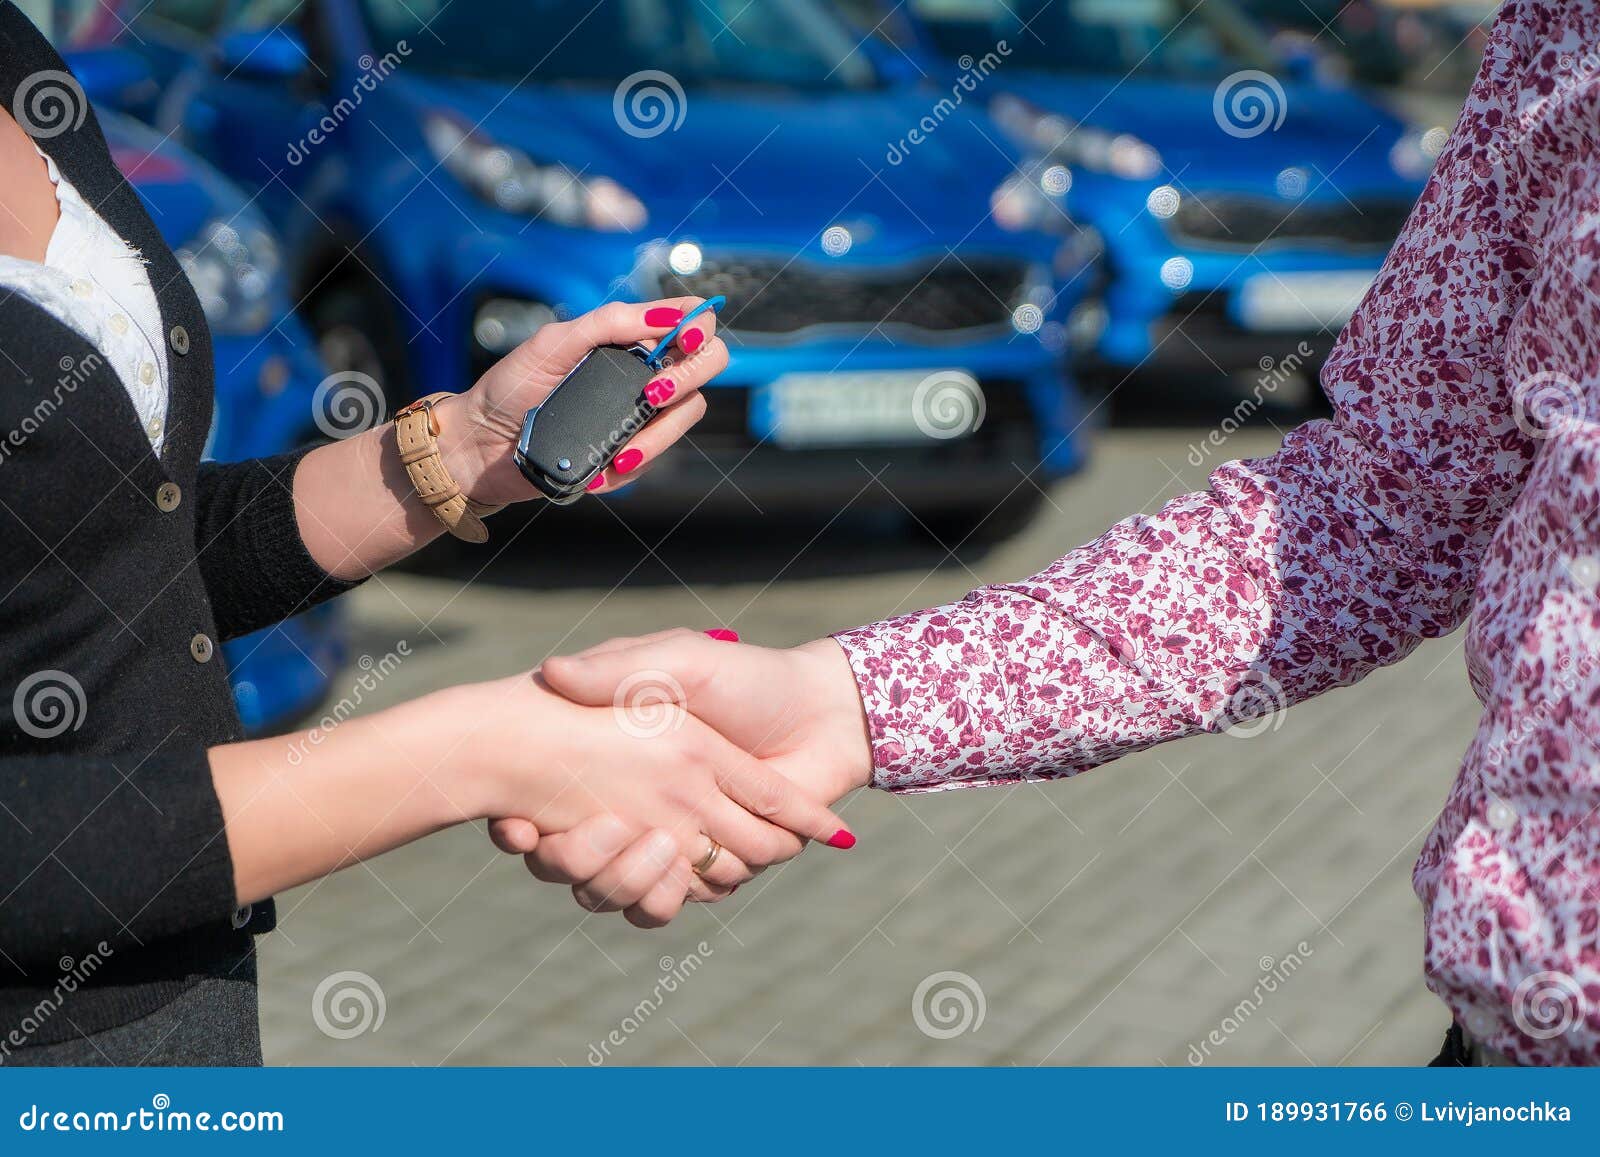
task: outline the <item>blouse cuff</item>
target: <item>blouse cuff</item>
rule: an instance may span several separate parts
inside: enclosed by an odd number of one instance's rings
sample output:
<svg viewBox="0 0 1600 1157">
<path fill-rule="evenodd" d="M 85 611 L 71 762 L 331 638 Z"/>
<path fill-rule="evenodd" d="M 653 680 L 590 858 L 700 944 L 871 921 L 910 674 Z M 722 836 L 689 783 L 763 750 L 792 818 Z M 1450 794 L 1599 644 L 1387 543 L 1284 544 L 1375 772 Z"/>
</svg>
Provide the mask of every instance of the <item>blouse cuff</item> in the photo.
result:
<svg viewBox="0 0 1600 1157">
<path fill-rule="evenodd" d="M 1009 709 L 1003 651 L 984 625 L 992 610 L 970 600 L 901 616 L 834 635 L 851 664 L 866 713 L 873 754 L 873 787 L 902 792 L 927 791 L 993 781 L 1003 770 Z"/>
</svg>

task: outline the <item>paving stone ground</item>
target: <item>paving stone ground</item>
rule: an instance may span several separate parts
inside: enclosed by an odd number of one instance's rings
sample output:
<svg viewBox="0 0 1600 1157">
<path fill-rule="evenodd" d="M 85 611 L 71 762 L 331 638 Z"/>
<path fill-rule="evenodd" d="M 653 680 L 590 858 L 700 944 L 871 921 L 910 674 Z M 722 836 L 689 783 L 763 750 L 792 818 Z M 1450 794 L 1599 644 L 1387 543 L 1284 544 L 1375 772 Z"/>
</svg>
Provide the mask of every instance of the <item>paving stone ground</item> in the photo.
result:
<svg viewBox="0 0 1600 1157">
<path fill-rule="evenodd" d="M 264 1041 L 269 1064 L 1171 1064 L 1411 1064 L 1431 1056 L 1448 1018 L 1420 980 L 1420 909 L 1409 887 L 1410 865 L 1442 801 L 1477 714 L 1464 676 L 1459 635 L 1430 643 L 1399 667 L 1286 713 L 1276 728 L 1251 738 L 1201 737 L 1137 755 L 1068 782 L 909 799 L 862 792 L 842 805 L 861 842 L 850 854 L 814 850 L 754 882 L 723 906 L 694 907 L 670 929 L 648 933 L 579 910 L 563 891 L 532 883 L 517 860 L 495 853 L 480 830 L 458 829 L 280 898 L 281 930 L 262 943 Z M 811 537 L 773 518 L 732 532 L 704 519 L 678 530 L 623 530 L 603 511 L 591 537 L 557 536 L 542 514 L 501 553 L 442 560 L 429 574 L 387 575 L 352 596 L 357 655 L 379 659 L 404 638 L 414 653 L 362 703 L 369 710 L 446 684 L 529 668 L 547 654 L 668 625 L 732 625 L 753 641 L 783 643 L 959 596 L 978 582 L 1025 576 L 1119 517 L 1204 482 L 1189 453 L 1205 431 L 1119 431 L 1102 435 L 1091 470 L 1051 490 L 1051 506 L 1027 532 L 983 557 L 955 562 L 870 524 Z M 336 1009 L 313 1014 L 319 984 L 326 1004 L 351 984 L 361 972 L 382 992 L 382 1025 L 344 1038 Z M 1268 451 L 1278 437 L 1271 431 L 1234 434 L 1226 455 Z M 334 680 L 342 695 L 360 672 L 353 666 Z"/>
</svg>

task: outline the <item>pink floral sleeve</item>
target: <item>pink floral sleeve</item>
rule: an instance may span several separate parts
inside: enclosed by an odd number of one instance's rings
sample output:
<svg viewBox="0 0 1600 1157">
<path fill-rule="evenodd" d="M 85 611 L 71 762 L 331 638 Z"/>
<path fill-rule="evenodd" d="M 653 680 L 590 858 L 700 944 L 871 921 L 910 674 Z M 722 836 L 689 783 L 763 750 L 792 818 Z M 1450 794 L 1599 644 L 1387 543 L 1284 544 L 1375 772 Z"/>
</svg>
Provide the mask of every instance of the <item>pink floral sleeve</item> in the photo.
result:
<svg viewBox="0 0 1600 1157">
<path fill-rule="evenodd" d="M 1220 728 L 1357 679 L 1463 622 L 1487 542 L 1525 479 L 1534 446 L 1515 424 L 1503 376 L 1505 338 L 1526 296 L 1536 228 L 1550 192 L 1507 143 L 1535 39 L 1511 2 L 1505 11 L 1463 115 L 1404 231 L 1321 375 L 1337 416 L 1293 430 L 1276 455 L 1220 466 L 1206 491 L 1176 498 L 1154 514 L 1131 517 L 1027 580 L 978 589 L 959 602 L 841 633 L 871 721 L 877 787 L 916 790 L 1066 776 L 1170 738 Z"/>
</svg>

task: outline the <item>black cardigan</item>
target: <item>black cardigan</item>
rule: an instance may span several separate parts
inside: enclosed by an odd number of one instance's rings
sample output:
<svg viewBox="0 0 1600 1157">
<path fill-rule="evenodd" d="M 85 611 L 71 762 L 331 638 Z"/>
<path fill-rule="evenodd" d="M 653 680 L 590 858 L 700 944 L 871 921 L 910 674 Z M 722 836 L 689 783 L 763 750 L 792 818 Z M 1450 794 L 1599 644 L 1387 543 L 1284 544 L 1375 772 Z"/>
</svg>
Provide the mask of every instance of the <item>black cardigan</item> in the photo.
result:
<svg viewBox="0 0 1600 1157">
<path fill-rule="evenodd" d="M 207 758 L 208 747 L 243 737 L 217 642 L 281 620 L 345 589 L 312 560 L 298 534 L 291 489 L 299 454 L 226 465 L 199 462 L 211 419 L 214 367 L 207 323 L 189 282 L 132 188 L 114 166 L 92 110 L 75 129 L 25 126 L 83 196 L 147 260 L 168 346 L 171 390 L 164 450 L 156 458 L 119 377 L 90 344 L 27 299 L 0 289 L 0 781 L 0 1045 L 48 1044 L 134 1020 L 176 997 L 200 975 L 225 970 L 250 952 L 250 935 L 272 927 L 271 903 L 237 914 L 231 860 Z M 0 102 L 12 110 L 20 84 L 41 72 L 66 70 L 58 54 L 9 0 L 0 0 Z"/>
</svg>

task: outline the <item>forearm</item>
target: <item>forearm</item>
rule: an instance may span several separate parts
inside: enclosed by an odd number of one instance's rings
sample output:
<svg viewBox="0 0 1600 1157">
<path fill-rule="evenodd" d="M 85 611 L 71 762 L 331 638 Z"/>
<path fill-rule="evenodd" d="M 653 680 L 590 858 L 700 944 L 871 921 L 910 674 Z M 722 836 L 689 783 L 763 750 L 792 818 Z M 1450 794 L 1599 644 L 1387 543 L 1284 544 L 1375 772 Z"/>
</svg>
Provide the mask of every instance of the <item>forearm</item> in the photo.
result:
<svg viewBox="0 0 1600 1157">
<path fill-rule="evenodd" d="M 210 754 L 213 782 L 221 805 L 239 904 L 251 903 L 395 848 L 452 825 L 489 815 L 484 780 L 463 741 L 463 728 L 450 725 L 451 720 L 466 720 L 469 694 L 458 687 L 377 714 L 352 719 L 332 728 L 217 747 Z"/>
<path fill-rule="evenodd" d="M 869 714 L 877 786 L 905 789 L 1070 775 L 1162 741 L 1232 726 L 1349 682 L 1407 655 L 1424 638 L 1446 633 L 1465 617 L 1478 564 L 1504 504 L 1519 485 L 1514 461 L 1496 460 L 1495 448 L 1505 433 L 1494 414 L 1479 410 L 1480 431 L 1426 468 L 1412 461 L 1404 485 L 1373 487 L 1372 478 L 1400 479 L 1394 462 L 1405 450 L 1364 444 L 1344 423 L 1316 423 L 1293 433 L 1284 449 L 1272 458 L 1226 465 L 1213 476 L 1212 490 L 1175 499 L 1153 515 L 1130 518 L 1028 580 L 977 590 L 960 602 L 840 634 Z"/>
<path fill-rule="evenodd" d="M 411 554 L 444 533 L 444 526 L 417 497 L 400 457 L 392 423 L 384 423 L 358 435 L 315 449 L 302 460 L 294 480 L 295 510 L 300 533 L 312 558 L 332 576 L 349 580 L 368 576 Z M 441 452 L 457 481 L 471 494 L 469 468 L 458 452 L 464 422 L 461 417 L 464 400 L 454 396 L 437 403 Z"/>
</svg>

